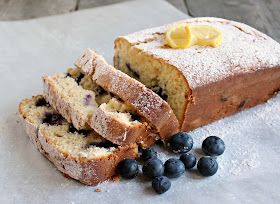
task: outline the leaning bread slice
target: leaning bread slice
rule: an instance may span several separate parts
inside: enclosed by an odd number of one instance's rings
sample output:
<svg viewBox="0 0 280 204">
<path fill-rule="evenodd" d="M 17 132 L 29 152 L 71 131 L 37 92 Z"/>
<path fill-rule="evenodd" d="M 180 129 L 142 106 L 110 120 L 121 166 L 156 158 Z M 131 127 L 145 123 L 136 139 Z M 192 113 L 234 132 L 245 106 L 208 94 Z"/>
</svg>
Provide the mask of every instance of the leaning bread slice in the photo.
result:
<svg viewBox="0 0 280 204">
<path fill-rule="evenodd" d="M 139 115 L 143 117 L 151 127 L 155 129 L 163 140 L 175 133 L 179 131 L 179 123 L 177 119 L 170 106 L 159 96 L 151 90 L 147 88 L 141 83 L 122 72 L 116 69 L 105 61 L 103 57 L 99 55 L 95 52 L 93 50 L 87 49 L 83 55 L 76 61 L 75 65 L 80 68 L 81 68 L 82 72 L 88 75 L 92 75 L 92 81 L 120 98 L 135 109 Z"/>
<path fill-rule="evenodd" d="M 43 77 L 44 85 L 44 96 L 53 108 L 58 112 L 70 123 L 72 123 L 75 128 L 80 129 L 93 129 L 104 138 L 118 145 L 124 145 L 134 143 L 138 143 L 144 148 L 150 146 L 154 143 L 158 136 L 149 128 L 148 124 L 141 122 L 141 118 L 134 117 L 135 110 L 130 106 L 120 101 L 109 93 L 92 83 L 88 77 L 79 72 L 76 68 L 75 70 L 71 70 L 66 74 L 57 74 L 53 76 L 47 76 Z M 149 138 L 144 140 L 141 138 Z"/>
<path fill-rule="evenodd" d="M 106 140 L 93 131 L 87 130 L 77 130 L 60 115 L 52 109 L 42 96 L 36 96 L 31 99 L 26 99 L 21 102 L 19 106 L 19 113 L 23 121 L 27 133 L 37 148 L 57 167 L 59 171 L 87 185 L 95 185 L 112 177 L 117 172 L 115 172 L 117 164 L 122 160 L 126 158 L 137 158 L 137 145 L 133 144 L 125 146 L 118 146 Z"/>
</svg>

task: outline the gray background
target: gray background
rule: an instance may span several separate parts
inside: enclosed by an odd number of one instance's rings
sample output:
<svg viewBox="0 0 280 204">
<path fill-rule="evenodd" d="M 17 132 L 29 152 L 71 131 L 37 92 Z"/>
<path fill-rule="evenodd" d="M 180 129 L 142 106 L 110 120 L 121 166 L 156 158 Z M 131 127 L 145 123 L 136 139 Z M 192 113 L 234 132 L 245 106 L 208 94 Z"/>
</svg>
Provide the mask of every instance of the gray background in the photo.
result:
<svg viewBox="0 0 280 204">
<path fill-rule="evenodd" d="M 280 20 L 279 22 L 280 14 L 280 0 L 165 0 L 167 1 L 181 11 L 193 17 L 206 16 L 211 16 L 220 17 L 243 22 L 252 26 L 271 36 L 280 42 Z M 34 0 L 0 0 L 0 20 L 18 20 L 65 13 L 74 12 L 78 10 L 112 4 L 132 0 Z M 149 6 L 149 2 L 143 1 L 145 3 Z"/>
</svg>

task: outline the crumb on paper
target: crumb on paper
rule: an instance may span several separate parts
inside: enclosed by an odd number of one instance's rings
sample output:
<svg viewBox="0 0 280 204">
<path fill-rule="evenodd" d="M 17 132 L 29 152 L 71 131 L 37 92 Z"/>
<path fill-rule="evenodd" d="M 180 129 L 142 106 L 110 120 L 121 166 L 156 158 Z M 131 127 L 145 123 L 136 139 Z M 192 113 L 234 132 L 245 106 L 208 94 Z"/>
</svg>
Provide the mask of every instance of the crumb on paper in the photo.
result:
<svg viewBox="0 0 280 204">
<path fill-rule="evenodd" d="M 97 189 L 96 187 L 95 192 L 102 192 L 102 189 L 98 188 Z"/>
</svg>

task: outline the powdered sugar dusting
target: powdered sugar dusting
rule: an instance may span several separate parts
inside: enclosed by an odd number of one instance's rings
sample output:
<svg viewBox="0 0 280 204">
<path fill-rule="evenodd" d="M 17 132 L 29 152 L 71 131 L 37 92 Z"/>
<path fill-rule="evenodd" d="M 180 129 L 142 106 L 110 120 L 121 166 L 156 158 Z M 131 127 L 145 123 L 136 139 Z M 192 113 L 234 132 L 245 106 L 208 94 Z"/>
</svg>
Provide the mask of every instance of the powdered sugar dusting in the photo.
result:
<svg viewBox="0 0 280 204">
<path fill-rule="evenodd" d="M 94 51 L 90 50 L 93 54 L 93 56 L 92 63 L 94 67 L 91 68 L 95 70 L 94 71 L 93 77 L 92 75 L 94 81 L 98 79 L 98 78 L 103 76 L 106 75 L 110 74 L 110 68 L 109 68 L 107 63 L 103 57 L 95 53 Z M 83 67 L 82 68 L 83 70 Z"/>
<path fill-rule="evenodd" d="M 133 101 L 133 105 L 139 109 L 139 112 L 146 116 L 149 115 L 150 118 L 154 118 L 158 117 L 157 113 L 150 110 L 157 110 L 161 107 L 162 103 L 162 100 L 157 100 L 157 98 L 151 97 L 151 95 L 150 93 L 146 91 L 141 94 L 139 94 L 137 99 Z"/>
<path fill-rule="evenodd" d="M 112 68 L 111 72 L 113 73 L 111 74 L 112 78 L 110 84 L 111 91 L 117 94 L 122 98 L 125 100 L 127 100 L 128 96 L 131 92 L 131 94 L 134 95 L 132 91 L 133 90 L 135 91 L 137 87 L 137 84 L 135 83 L 130 83 L 131 81 L 128 76 L 112 67 L 110 68 Z M 123 93 L 127 93 L 127 96 Z"/>
<path fill-rule="evenodd" d="M 198 87 L 213 82 L 218 81 L 238 73 L 247 73 L 266 68 L 273 68 L 280 65 L 280 46 L 276 41 L 254 29 L 244 24 L 217 18 L 194 18 L 183 21 L 192 24 L 209 24 L 219 29 L 223 35 L 223 40 L 221 46 L 216 48 L 196 46 L 186 49 L 173 49 L 165 47 L 165 32 L 172 24 L 166 25 L 159 27 L 145 30 L 128 35 L 123 38 L 127 39 L 135 47 L 148 54 L 164 60 L 169 64 L 175 66 L 184 74 L 192 88 Z"/>
<path fill-rule="evenodd" d="M 259 105 L 253 108 L 216 122 L 202 128 L 197 129 L 191 133 L 199 149 L 203 140 L 210 135 L 216 135 L 222 138 L 225 142 L 226 146 L 226 150 L 224 154 L 218 158 L 220 170 L 218 175 L 221 177 L 228 176 L 239 176 L 243 175 L 248 176 L 248 171 L 259 168 L 262 163 L 262 168 L 268 168 L 263 163 L 263 156 L 267 157 L 274 154 L 270 153 L 275 151 L 275 147 L 266 148 L 265 146 L 266 140 L 270 140 L 275 138 L 269 138 L 269 132 L 266 131 L 279 131 L 280 129 L 276 130 L 275 126 L 280 120 L 280 95 L 270 100 L 265 105 Z M 279 143 L 274 145 L 279 148 Z"/>
<path fill-rule="evenodd" d="M 110 90 L 118 95 L 124 100 L 131 104 L 134 107 L 139 110 L 139 113 L 151 120 L 154 118 L 158 117 L 157 112 L 164 102 L 161 98 L 151 91 L 144 86 L 144 85 L 132 78 L 118 70 L 114 70 L 114 74 L 112 74 L 112 77 Z"/>
</svg>

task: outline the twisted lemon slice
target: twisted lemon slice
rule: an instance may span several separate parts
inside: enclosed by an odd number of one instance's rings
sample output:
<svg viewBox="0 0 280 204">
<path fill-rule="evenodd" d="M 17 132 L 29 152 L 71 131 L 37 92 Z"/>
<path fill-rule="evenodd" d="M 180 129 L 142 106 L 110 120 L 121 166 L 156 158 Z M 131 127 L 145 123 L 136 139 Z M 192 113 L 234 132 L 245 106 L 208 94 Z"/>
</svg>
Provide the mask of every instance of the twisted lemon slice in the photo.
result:
<svg viewBox="0 0 280 204">
<path fill-rule="evenodd" d="M 222 34 L 217 28 L 207 25 L 197 25 L 195 26 L 191 26 L 190 29 L 191 31 L 191 35 L 195 36 L 195 44 L 197 45 L 206 46 L 217 47 L 221 44 L 222 40 Z"/>
<path fill-rule="evenodd" d="M 182 23 L 172 26 L 166 33 L 166 41 L 169 46 L 173 48 L 186 48 L 191 46 L 192 42 L 192 37 L 191 33 L 190 28 L 187 23 Z"/>
<path fill-rule="evenodd" d="M 205 25 L 194 25 L 192 26 L 186 23 L 181 23 L 173 26 L 166 32 L 166 41 L 169 46 L 173 48 L 187 48 L 193 45 L 195 45 L 217 47 L 221 44 L 223 38 L 222 37 L 222 33 L 216 28 L 211 26 Z"/>
</svg>

